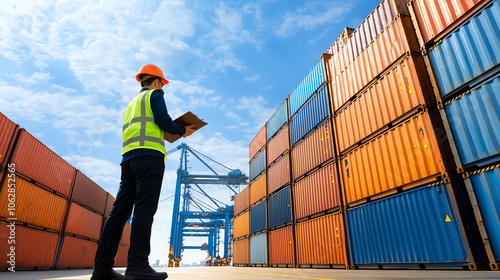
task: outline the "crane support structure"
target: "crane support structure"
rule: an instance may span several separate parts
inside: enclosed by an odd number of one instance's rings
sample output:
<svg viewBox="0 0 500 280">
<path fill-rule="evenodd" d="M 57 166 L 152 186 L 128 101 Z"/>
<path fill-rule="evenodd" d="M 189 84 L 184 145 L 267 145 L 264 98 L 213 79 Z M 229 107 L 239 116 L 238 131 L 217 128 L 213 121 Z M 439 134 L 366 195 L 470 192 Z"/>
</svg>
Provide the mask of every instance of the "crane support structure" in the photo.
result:
<svg viewBox="0 0 500 280">
<path fill-rule="evenodd" d="M 248 177 L 238 169 L 231 169 L 202 154 L 183 143 L 174 149 L 168 151 L 166 155 L 181 150 L 180 163 L 177 174 L 170 239 L 169 267 L 178 267 L 182 258 L 182 252 L 187 249 L 206 250 L 208 255 L 206 259 L 215 264 L 219 258 L 219 246 L 220 230 L 224 231 L 223 240 L 224 238 L 223 259 L 231 259 L 230 245 L 232 241 L 231 233 L 234 214 L 234 206 L 221 201 L 222 198 L 213 196 L 206 190 L 205 185 L 218 185 L 222 188 L 228 188 L 231 194 L 228 200 L 238 193 L 237 189 L 239 185 L 247 184 Z M 193 156 L 201 162 L 212 174 L 191 174 L 188 170 L 188 154 Z M 199 246 L 184 246 L 184 237 L 199 237 L 208 238 L 207 243 Z M 218 174 L 211 166 L 209 162 L 230 171 L 226 175 Z"/>
</svg>

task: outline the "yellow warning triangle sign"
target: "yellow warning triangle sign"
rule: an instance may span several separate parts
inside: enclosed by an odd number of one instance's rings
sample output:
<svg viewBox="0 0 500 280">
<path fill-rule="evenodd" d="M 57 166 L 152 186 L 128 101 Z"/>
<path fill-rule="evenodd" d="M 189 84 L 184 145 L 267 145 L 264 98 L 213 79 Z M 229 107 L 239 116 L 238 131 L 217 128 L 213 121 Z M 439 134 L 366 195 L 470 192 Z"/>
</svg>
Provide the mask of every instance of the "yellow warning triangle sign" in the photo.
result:
<svg viewBox="0 0 500 280">
<path fill-rule="evenodd" d="M 451 220 L 449 216 L 447 215 L 446 214 L 445 222 L 451 222 Z"/>
</svg>

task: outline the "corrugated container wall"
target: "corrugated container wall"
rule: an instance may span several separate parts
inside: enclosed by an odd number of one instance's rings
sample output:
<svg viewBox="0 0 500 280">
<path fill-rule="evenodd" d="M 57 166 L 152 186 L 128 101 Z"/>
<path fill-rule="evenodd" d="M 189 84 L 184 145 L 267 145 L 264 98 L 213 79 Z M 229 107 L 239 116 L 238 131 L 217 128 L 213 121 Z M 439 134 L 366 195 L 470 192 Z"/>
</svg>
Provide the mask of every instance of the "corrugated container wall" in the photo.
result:
<svg viewBox="0 0 500 280">
<path fill-rule="evenodd" d="M 85 268 L 92 268 L 94 263 L 94 259 L 98 244 L 97 242 L 90 241 L 77 238 L 69 236 L 65 236 L 60 251 L 57 264 L 56 265 L 57 268 L 74 268 L 78 267 Z"/>
<path fill-rule="evenodd" d="M 115 267 L 127 267 L 127 263 L 129 247 L 122 245 L 120 245 L 118 249 L 117 254 L 115 258 Z"/>
<path fill-rule="evenodd" d="M 58 231 L 62 230 L 62 225 L 68 201 L 61 197 L 20 178 L 16 178 L 15 195 L 16 202 L 15 209 L 15 217 L 18 221 L 40 227 Z M 0 201 L 3 201 L 0 205 L 0 216 L 6 218 L 14 218 L 9 215 L 8 203 L 3 203 L 8 201 L 8 186 L 9 182 L 7 178 L 5 179 L 0 195 Z"/>
<path fill-rule="evenodd" d="M 7 162 L 8 154 L 12 148 L 14 138 L 19 127 L 13 122 L 0 112 L 0 170 L 6 166 Z"/>
<path fill-rule="evenodd" d="M 460 161 L 457 166 L 466 165 L 495 156 L 500 154 L 500 77 L 498 74 L 496 77 L 477 87 L 455 100 L 444 106 L 444 108 L 453 139 L 457 149 Z"/>
<path fill-rule="evenodd" d="M 421 185 L 437 179 L 445 170 L 437 144 L 434 131 L 431 124 L 429 113 L 427 112 L 414 117 L 395 127 L 360 147 L 354 150 L 341 159 L 340 166 L 342 170 L 343 186 L 347 204 L 355 202 L 374 195 L 387 195 L 396 192 L 396 187 L 412 184 Z"/>
<path fill-rule="evenodd" d="M 233 264 L 243 264 L 245 265 L 250 263 L 250 238 L 245 238 L 245 239 L 234 241 L 233 246 Z"/>
<path fill-rule="evenodd" d="M 293 237 L 292 226 L 288 226 L 274 231 L 269 232 L 269 264 L 294 264 L 294 246 Z"/>
<path fill-rule="evenodd" d="M 66 232 L 98 240 L 100 236 L 103 218 L 103 217 L 87 209 L 86 209 L 75 203 L 71 203 L 71 206 L 68 214 L 66 227 L 65 232 Z"/>
<path fill-rule="evenodd" d="M 264 200 L 250 209 L 250 233 L 252 234 L 259 231 L 265 230 L 267 227 L 267 201 Z"/>
<path fill-rule="evenodd" d="M 456 265 L 460 266 L 468 263 L 467 246 L 463 239 L 464 233 L 461 229 L 462 225 L 456 209 L 450 187 L 441 184 L 433 187 L 425 187 L 366 204 L 347 211 L 346 218 L 348 225 L 348 233 L 350 237 L 350 247 L 354 265 L 371 264 L 375 267 L 382 263 L 387 264 L 395 264 L 414 263 L 418 269 L 418 263 L 442 263 L 447 262 L 450 267 Z"/>
<path fill-rule="evenodd" d="M 115 199 L 112 195 L 108 193 L 107 200 L 106 204 L 105 217 L 108 217 L 111 212 L 112 208 L 113 203 L 114 205 Z"/>
<path fill-rule="evenodd" d="M 20 133 L 19 139 L 11 162 L 15 164 L 16 172 L 34 180 L 38 183 L 43 185 L 67 197 L 69 195 L 75 173 L 75 168 L 68 163 L 43 144 L 30 134 L 23 129 Z"/>
<path fill-rule="evenodd" d="M 57 234 L 16 225 L 15 230 L 15 237 L 18 242 L 15 243 L 15 269 L 16 271 L 21 268 L 32 268 L 45 269 L 53 267 L 57 250 L 59 243 L 59 237 Z M 11 258 L 6 255 L 11 253 L 10 248 L 12 245 L 7 242 L 8 238 L 10 235 L 10 229 L 5 223 L 0 223 L 0 246 L 0 250 L 2 253 L 0 256 L 0 269 L 5 270 L 11 266 L 8 262 Z M 5 276 L 5 279 L 10 278 Z"/>
<path fill-rule="evenodd" d="M 290 178 L 289 157 L 289 153 L 287 153 L 281 157 L 281 158 L 268 168 L 268 195 L 274 192 L 284 185 L 290 184 Z"/>
<path fill-rule="evenodd" d="M 293 116 L 312 95 L 318 89 L 322 86 L 325 81 L 324 69 L 324 65 L 323 58 L 319 59 L 312 68 L 289 95 L 290 116 Z"/>
<path fill-rule="evenodd" d="M 130 246 L 131 227 L 131 224 L 127 223 L 126 223 L 123 230 L 122 235 L 120 242 L 120 244 L 127 246 Z"/>
<path fill-rule="evenodd" d="M 270 140 L 279 130 L 282 127 L 287 123 L 288 119 L 288 105 L 287 98 L 280 106 L 267 123 L 267 139 Z"/>
<path fill-rule="evenodd" d="M 250 240 L 250 263 L 253 264 L 267 264 L 267 241 L 266 234 L 264 233 L 262 234 L 256 235 L 251 237 Z"/>
<path fill-rule="evenodd" d="M 339 189 L 340 185 L 337 178 L 337 173 L 336 162 L 323 168 L 299 181 L 293 186 L 294 196 L 294 208 L 295 218 L 298 219 L 318 213 L 323 211 L 340 207 L 341 203 Z"/>
<path fill-rule="evenodd" d="M 266 165 L 266 149 L 264 148 L 253 160 L 250 164 L 250 181 L 252 181 L 256 179 L 260 174 L 265 171 Z"/>
<path fill-rule="evenodd" d="M 439 44 L 432 49 L 427 54 L 435 82 L 440 96 L 444 97 L 454 90 L 462 86 L 474 78 L 487 71 L 500 63 L 500 2 L 495 1 L 481 12 L 472 18 L 457 30 L 452 33 Z"/>
<path fill-rule="evenodd" d="M 287 125 L 277 133 L 275 137 L 274 137 L 268 142 L 267 149 L 267 161 L 268 165 L 272 164 L 277 158 L 288 150 L 290 145 L 289 134 L 289 126 Z"/>
<path fill-rule="evenodd" d="M 238 195 L 235 196 L 234 201 L 234 214 L 237 215 L 249 208 L 250 186 L 246 186 Z"/>
<path fill-rule="evenodd" d="M 104 214 L 106 206 L 107 192 L 81 172 L 78 169 L 71 199 L 82 204 L 91 208 L 101 214 Z"/>
<path fill-rule="evenodd" d="M 263 173 L 259 178 L 250 184 L 250 205 L 254 204 L 263 198 L 266 197 L 267 193 L 266 182 L 266 173 Z"/>
<path fill-rule="evenodd" d="M 253 159 L 256 154 L 264 147 L 267 141 L 266 132 L 267 132 L 267 128 L 268 127 L 264 126 L 252 141 L 249 146 L 249 160 Z"/>
<path fill-rule="evenodd" d="M 243 236 L 248 236 L 250 233 L 250 212 L 248 211 L 246 212 L 245 212 L 239 216 L 234 218 L 234 239 L 239 238 Z"/>
<path fill-rule="evenodd" d="M 286 187 L 276 193 L 269 198 L 269 227 L 272 227 L 284 224 L 292 221 L 292 211 L 290 187 Z"/>
<path fill-rule="evenodd" d="M 296 146 L 297 142 L 304 138 L 307 134 L 319 125 L 330 115 L 329 96 L 328 87 L 323 87 L 319 92 L 312 96 L 309 100 L 297 113 L 293 118 L 290 123 L 290 131 L 292 146 Z"/>
</svg>

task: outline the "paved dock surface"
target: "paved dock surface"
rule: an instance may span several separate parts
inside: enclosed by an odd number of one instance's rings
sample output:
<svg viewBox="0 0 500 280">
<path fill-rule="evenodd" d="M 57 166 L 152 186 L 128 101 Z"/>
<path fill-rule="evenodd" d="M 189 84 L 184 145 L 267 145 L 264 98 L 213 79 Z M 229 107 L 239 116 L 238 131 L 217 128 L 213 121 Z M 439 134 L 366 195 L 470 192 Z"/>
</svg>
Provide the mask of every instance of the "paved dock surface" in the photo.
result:
<svg viewBox="0 0 500 280">
<path fill-rule="evenodd" d="M 305 279 L 328 280 L 355 279 L 441 279 L 500 279 L 500 272 L 492 271 L 474 271 L 452 270 L 347 270 L 325 269 L 302 269 L 280 268 L 255 268 L 233 267 L 182 267 L 180 268 L 159 268 L 158 271 L 166 271 L 169 275 L 169 280 L 244 280 L 267 279 L 271 280 L 278 279 L 292 279 L 296 280 Z M 88 269 L 86 270 L 64 270 L 32 271 L 0 272 L 0 279 L 11 280 L 89 280 L 93 270 Z M 116 270 L 121 273 L 125 273 L 125 268 L 117 268 Z"/>
</svg>

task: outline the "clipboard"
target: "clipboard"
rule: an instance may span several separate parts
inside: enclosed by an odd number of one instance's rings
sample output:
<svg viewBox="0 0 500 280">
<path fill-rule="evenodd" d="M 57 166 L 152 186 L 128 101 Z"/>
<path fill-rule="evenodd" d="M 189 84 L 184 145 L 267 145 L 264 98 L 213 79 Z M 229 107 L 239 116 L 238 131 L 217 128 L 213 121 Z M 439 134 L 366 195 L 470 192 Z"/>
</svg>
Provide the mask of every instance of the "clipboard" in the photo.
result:
<svg viewBox="0 0 500 280">
<path fill-rule="evenodd" d="M 184 127 L 190 125 L 194 124 L 194 129 L 197 130 L 201 128 L 206 125 L 208 124 L 202 120 L 192 113 L 192 112 L 188 111 L 186 113 L 174 120 L 174 123 Z M 165 140 L 169 142 L 170 143 L 172 143 L 181 138 L 183 136 L 176 134 L 172 134 L 165 132 L 164 135 Z"/>
</svg>

